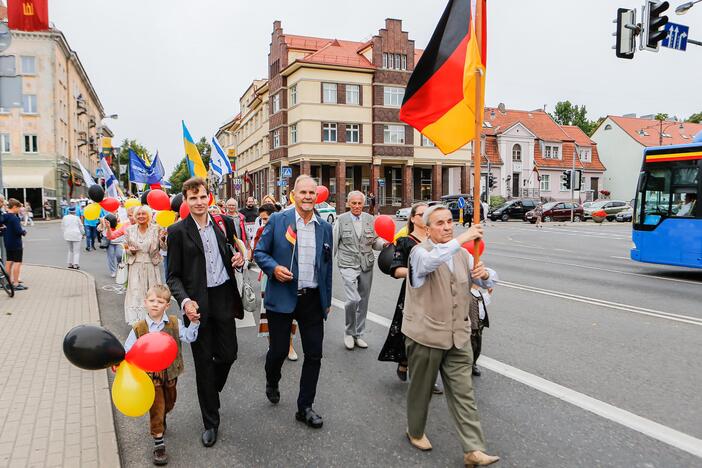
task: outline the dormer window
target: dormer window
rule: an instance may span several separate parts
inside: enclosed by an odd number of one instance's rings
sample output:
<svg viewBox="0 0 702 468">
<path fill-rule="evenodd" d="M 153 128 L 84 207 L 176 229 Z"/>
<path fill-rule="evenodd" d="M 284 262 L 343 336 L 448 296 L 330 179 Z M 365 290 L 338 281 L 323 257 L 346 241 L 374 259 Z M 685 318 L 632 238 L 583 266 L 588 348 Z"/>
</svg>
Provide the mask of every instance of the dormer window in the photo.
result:
<svg viewBox="0 0 702 468">
<path fill-rule="evenodd" d="M 604 130 L 610 130 L 612 129 L 612 125 L 611 124 L 607 124 L 604 128 Z"/>
</svg>

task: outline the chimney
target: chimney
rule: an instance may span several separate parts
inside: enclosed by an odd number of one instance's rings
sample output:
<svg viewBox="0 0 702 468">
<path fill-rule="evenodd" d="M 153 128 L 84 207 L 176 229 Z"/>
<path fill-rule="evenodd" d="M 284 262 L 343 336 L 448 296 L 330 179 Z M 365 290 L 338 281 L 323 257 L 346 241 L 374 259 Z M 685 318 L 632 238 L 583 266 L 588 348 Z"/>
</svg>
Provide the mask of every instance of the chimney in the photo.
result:
<svg viewBox="0 0 702 468">
<path fill-rule="evenodd" d="M 282 34 L 282 28 L 281 21 L 279 20 L 275 20 L 273 23 L 274 28 L 274 32 L 280 30 Z"/>
</svg>

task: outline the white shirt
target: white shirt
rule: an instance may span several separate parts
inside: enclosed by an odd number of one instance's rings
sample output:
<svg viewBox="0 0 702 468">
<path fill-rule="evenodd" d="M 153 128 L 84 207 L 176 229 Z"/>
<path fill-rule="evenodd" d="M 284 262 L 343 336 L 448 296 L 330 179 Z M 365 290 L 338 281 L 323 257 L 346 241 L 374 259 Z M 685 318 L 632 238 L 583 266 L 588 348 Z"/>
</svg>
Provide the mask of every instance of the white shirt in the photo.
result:
<svg viewBox="0 0 702 468">
<path fill-rule="evenodd" d="M 303 219 L 295 209 L 296 230 L 297 236 L 296 243 L 294 248 L 297 252 L 298 272 L 298 289 L 309 288 L 316 288 L 318 285 L 315 266 L 316 250 L 315 223 L 319 224 L 317 218 L 314 214 L 311 219 L 306 225 Z"/>
<path fill-rule="evenodd" d="M 484 321 L 486 313 L 485 307 L 490 304 L 491 300 L 491 296 L 489 292 L 478 289 L 471 288 L 471 294 L 475 297 L 480 299 L 482 295 L 482 301 L 478 300 L 479 308 L 479 318 Z"/>
<path fill-rule="evenodd" d="M 181 341 L 187 343 L 191 343 L 196 340 L 198 335 L 199 323 L 190 322 L 188 328 L 184 327 L 182 322 L 179 318 L 178 322 L 179 328 L 179 336 Z M 161 331 L 165 328 L 165 324 L 169 321 L 168 315 L 164 313 L 161 320 L 158 322 L 153 321 L 150 316 L 147 315 L 145 319 L 148 326 L 148 333 L 156 333 Z M 124 344 L 125 352 L 128 352 L 137 340 L 137 338 L 133 328 Z"/>
<path fill-rule="evenodd" d="M 421 247 L 412 249 L 409 262 L 411 271 L 410 286 L 414 288 L 418 288 L 422 286 L 427 276 L 445 263 L 451 272 L 454 270 L 453 257 L 462 247 L 455 238 L 450 241 L 442 244 L 436 244 L 429 240 L 427 241 L 434 247 L 430 252 Z M 492 269 L 486 268 L 489 274 L 488 280 L 476 279 L 472 279 L 473 283 L 485 289 L 493 288 L 498 279 L 496 272 Z M 473 257 L 469 256 L 469 265 L 472 270 L 473 267 Z"/>
<path fill-rule="evenodd" d="M 692 202 L 683 204 L 676 215 L 677 216 L 689 216 L 692 211 L 693 207 L 695 203 L 693 200 Z"/>
</svg>

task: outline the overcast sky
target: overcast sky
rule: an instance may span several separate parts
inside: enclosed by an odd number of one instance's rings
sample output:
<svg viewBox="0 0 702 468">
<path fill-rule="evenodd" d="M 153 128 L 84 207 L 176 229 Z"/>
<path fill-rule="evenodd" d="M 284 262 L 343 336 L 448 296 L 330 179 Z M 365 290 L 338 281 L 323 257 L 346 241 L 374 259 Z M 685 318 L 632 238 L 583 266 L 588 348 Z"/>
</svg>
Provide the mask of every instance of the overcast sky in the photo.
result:
<svg viewBox="0 0 702 468">
<path fill-rule="evenodd" d="M 425 47 L 446 4 L 445 0 L 356 0 L 352 2 L 247 0 L 50 0 L 50 20 L 64 32 L 72 48 L 77 51 L 108 114 L 119 113 L 119 121 L 106 121 L 115 132 L 117 142 L 126 137 L 137 139 L 152 151 L 159 150 L 168 171 L 184 156 L 180 121 L 184 118 L 195 140 L 203 136 L 211 138 L 218 127 L 238 112 L 238 100 L 252 79 L 266 77 L 268 53 L 273 20 L 280 19 L 286 33 L 363 41 L 377 33 L 387 17 L 399 18 L 419 49 Z M 536 109 L 546 105 L 549 112 L 560 99 L 586 105 L 591 119 L 609 114 L 665 112 L 682 118 L 701 111 L 700 86 L 702 82 L 702 47 L 690 45 L 687 53 L 664 49 L 657 53 L 637 51 L 634 61 L 617 59 L 612 49 L 615 11 L 618 7 L 639 8 L 642 0 L 489 0 L 487 106 L 496 106 L 501 102 L 512 109 Z M 672 0 L 670 20 L 691 26 L 691 37 L 702 41 L 702 2 L 683 17 L 671 12 L 685 0 Z"/>
</svg>

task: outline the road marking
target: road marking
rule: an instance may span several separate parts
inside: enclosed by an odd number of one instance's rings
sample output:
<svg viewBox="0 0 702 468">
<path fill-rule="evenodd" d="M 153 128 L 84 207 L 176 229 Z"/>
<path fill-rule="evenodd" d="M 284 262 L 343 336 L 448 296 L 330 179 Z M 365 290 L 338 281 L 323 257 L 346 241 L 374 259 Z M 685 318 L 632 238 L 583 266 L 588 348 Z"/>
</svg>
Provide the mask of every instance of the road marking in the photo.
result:
<svg viewBox="0 0 702 468">
<path fill-rule="evenodd" d="M 698 286 L 702 283 L 695 281 L 679 279 L 647 274 L 631 272 L 584 265 L 580 264 L 561 262 L 549 261 L 542 258 L 535 258 L 512 255 L 491 251 L 490 255 L 500 256 L 524 260 L 527 260 L 566 266 L 571 266 L 580 268 L 621 274 L 642 277 L 650 279 L 654 279 L 691 284 Z"/>
<path fill-rule="evenodd" d="M 610 256 L 610 258 L 619 259 L 630 260 L 630 257 L 618 256 Z"/>
<path fill-rule="evenodd" d="M 500 280 L 499 285 L 511 288 L 573 301 L 585 303 L 628 312 L 643 315 L 695 325 L 702 326 L 702 318 L 700 318 L 650 309 L 583 296 L 535 287 Z"/>
<path fill-rule="evenodd" d="M 483 355 L 481 355 L 481 366 L 499 374 L 597 415 L 696 456 L 702 458 L 702 440 L 637 415 L 563 386 Z M 389 329 L 391 320 L 368 311 L 367 319 Z M 340 309 L 344 309 L 344 302 L 332 297 L 332 305 Z"/>
<path fill-rule="evenodd" d="M 515 230 L 529 232 L 533 233 L 540 232 L 565 235 L 579 237 L 589 237 L 601 239 L 624 240 L 630 241 L 632 237 L 622 235 L 614 234 L 600 233 L 596 233 L 581 231 L 569 231 L 561 230 L 553 228 L 543 228 L 538 231 L 534 229 L 519 228 L 515 228 Z"/>
</svg>

